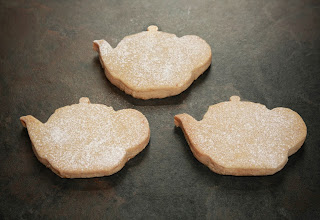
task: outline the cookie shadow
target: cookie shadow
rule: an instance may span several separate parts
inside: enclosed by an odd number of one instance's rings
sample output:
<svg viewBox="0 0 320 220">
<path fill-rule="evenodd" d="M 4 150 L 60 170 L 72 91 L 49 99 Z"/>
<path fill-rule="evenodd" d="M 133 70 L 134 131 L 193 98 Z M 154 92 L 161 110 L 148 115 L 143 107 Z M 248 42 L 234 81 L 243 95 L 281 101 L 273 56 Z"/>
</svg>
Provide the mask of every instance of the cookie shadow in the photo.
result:
<svg viewBox="0 0 320 220">
<path fill-rule="evenodd" d="M 186 160 L 188 160 L 192 165 L 192 172 L 196 172 L 199 173 L 207 178 L 210 178 L 215 181 L 215 180 L 211 178 L 216 178 L 214 177 L 219 175 L 211 171 L 210 170 L 209 168 L 197 160 L 194 156 L 190 148 L 188 143 L 185 138 L 184 134 L 181 128 L 175 126 L 174 128 L 174 132 L 179 142 L 181 142 L 182 149 L 180 149 L 184 152 Z"/>
<path fill-rule="evenodd" d="M 192 164 L 192 168 L 191 172 L 197 172 L 201 177 L 201 182 L 208 187 L 218 187 L 223 188 L 227 190 L 240 190 L 245 192 L 249 192 L 268 189 L 275 190 L 286 190 L 285 187 L 288 183 L 293 181 L 300 176 L 299 172 L 304 172 L 298 169 L 304 166 L 299 166 L 299 163 L 303 163 L 304 147 L 305 143 L 299 151 L 289 157 L 289 159 L 287 163 L 282 170 L 272 175 L 266 176 L 230 176 L 217 174 L 212 171 L 206 166 L 197 160 L 194 156 L 185 138 L 184 134 L 180 128 L 174 127 L 174 132 L 177 138 L 181 142 L 182 150 L 185 154 L 185 158 Z"/>
<path fill-rule="evenodd" d="M 103 78 L 107 85 L 108 92 L 112 92 L 113 93 L 117 96 L 121 98 L 134 105 L 141 106 L 152 106 L 173 105 L 180 104 L 186 99 L 189 94 L 203 83 L 209 74 L 211 70 L 211 64 L 205 72 L 198 77 L 198 79 L 193 82 L 186 90 L 181 93 L 177 95 L 160 99 L 150 99 L 146 100 L 140 99 L 135 98 L 130 95 L 127 94 L 114 85 L 107 79 L 105 75 L 104 70 L 101 66 L 100 61 L 98 56 L 97 55 L 94 59 L 95 66 L 99 66 L 100 70 L 100 74 L 102 78 Z"/>
<path fill-rule="evenodd" d="M 138 166 L 144 159 L 148 153 L 149 149 L 149 142 L 144 150 L 139 153 L 135 157 L 130 159 L 124 166 L 121 170 L 109 176 L 86 178 L 64 179 L 60 178 L 58 185 L 64 190 L 85 191 L 109 191 L 111 192 L 115 190 L 114 188 L 122 182 L 127 176 L 131 168 Z"/>
<path fill-rule="evenodd" d="M 50 169 L 48 168 L 37 159 L 32 149 L 32 144 L 30 138 L 28 134 L 27 129 L 23 128 L 20 133 L 20 137 L 25 143 L 25 148 L 22 153 L 29 155 L 30 160 L 24 164 L 25 166 L 29 166 L 28 170 L 32 170 L 31 174 L 33 179 L 39 179 L 43 185 L 47 185 L 47 188 L 52 188 L 56 190 L 69 191 L 100 191 L 102 190 L 106 192 L 108 191 L 112 192 L 114 187 L 120 184 L 126 177 L 130 169 L 135 167 L 139 165 L 146 157 L 149 151 L 150 141 L 148 144 L 143 151 L 142 151 L 137 155 L 129 160 L 121 170 L 114 174 L 109 176 L 86 178 L 61 178 Z"/>
</svg>

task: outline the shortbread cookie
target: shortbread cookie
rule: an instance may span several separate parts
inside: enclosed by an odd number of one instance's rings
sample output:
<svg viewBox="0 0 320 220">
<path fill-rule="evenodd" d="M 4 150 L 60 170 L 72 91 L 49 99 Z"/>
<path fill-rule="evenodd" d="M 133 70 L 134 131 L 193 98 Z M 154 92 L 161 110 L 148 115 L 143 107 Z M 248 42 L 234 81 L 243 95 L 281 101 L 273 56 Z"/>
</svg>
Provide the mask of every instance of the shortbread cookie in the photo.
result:
<svg viewBox="0 0 320 220">
<path fill-rule="evenodd" d="M 98 50 L 101 63 L 106 75 L 110 82 L 122 90 L 136 98 L 145 99 L 158 98 L 162 98 L 176 95 L 187 89 L 210 65 L 211 61 L 211 48 L 204 40 L 197 36 L 189 35 L 180 38 L 173 34 L 158 31 L 158 27 L 154 26 L 149 26 L 147 31 L 125 37 L 114 50 L 105 40 L 94 40 L 93 47 L 97 52 Z"/>
<path fill-rule="evenodd" d="M 145 148 L 149 141 L 150 135 L 150 131 L 148 122 L 144 115 L 138 111 L 133 109 L 127 109 L 115 111 L 110 107 L 100 104 L 90 104 L 89 99 L 82 97 L 78 104 L 67 106 L 57 109 L 53 115 L 44 124 L 32 116 L 24 116 L 20 118 L 23 126 L 27 128 L 33 146 L 33 150 L 39 161 L 48 167 L 59 176 L 65 178 L 83 178 L 105 176 L 113 174 L 120 170 L 130 158 L 132 158 Z"/>
<path fill-rule="evenodd" d="M 208 111 L 204 116 L 203 120 L 197 121 L 187 114 L 181 114 L 174 117 L 176 126 L 181 127 L 192 151 L 195 157 L 201 162 L 210 168 L 214 172 L 225 175 L 245 176 L 254 175 L 271 175 L 282 169 L 288 161 L 288 157 L 296 152 L 302 145 L 306 137 L 307 131 L 306 125 L 300 116 L 295 112 L 287 108 L 278 107 L 271 110 L 267 109 L 266 106 L 256 103 L 243 101 L 237 96 L 232 96 L 229 102 L 223 102 L 209 107 Z"/>
</svg>

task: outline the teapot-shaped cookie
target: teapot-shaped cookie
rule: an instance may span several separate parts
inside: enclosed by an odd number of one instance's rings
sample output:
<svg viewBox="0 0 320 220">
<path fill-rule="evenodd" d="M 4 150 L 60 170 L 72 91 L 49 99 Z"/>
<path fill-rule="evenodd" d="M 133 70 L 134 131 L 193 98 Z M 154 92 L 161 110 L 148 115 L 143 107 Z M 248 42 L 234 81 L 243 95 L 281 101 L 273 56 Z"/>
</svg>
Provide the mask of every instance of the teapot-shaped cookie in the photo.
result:
<svg viewBox="0 0 320 220">
<path fill-rule="evenodd" d="M 267 109 L 266 106 L 256 103 L 244 101 L 240 101 L 240 97 L 236 96 L 232 96 L 229 102 L 223 102 L 210 106 L 207 112 L 201 121 L 197 121 L 191 116 L 187 114 L 181 114 L 174 117 L 175 126 L 181 127 L 192 151 L 195 157 L 213 171 L 220 174 L 241 176 L 252 175 L 270 175 L 275 173 L 282 169 L 288 161 L 288 157 L 298 151 L 304 142 L 307 132 L 306 126 L 299 114 L 287 108 L 278 107 L 271 110 Z"/>
<path fill-rule="evenodd" d="M 197 36 L 191 35 L 187 35 L 180 38 L 173 34 L 158 31 L 158 27 L 154 26 L 149 26 L 147 31 L 125 37 L 114 49 L 104 40 L 95 40 L 93 44 L 93 49 L 99 52 L 99 58 L 106 75 L 110 82 L 122 90 L 136 98 L 145 99 L 158 98 L 162 98 L 176 95 L 187 89 L 211 64 L 211 48 L 204 40 Z"/>
<path fill-rule="evenodd" d="M 32 116 L 24 116 L 20 118 L 22 125 L 27 128 L 32 144 L 33 150 L 39 161 L 48 167 L 54 172 L 61 177 L 72 178 L 84 178 L 110 175 L 120 170 L 128 160 L 132 158 L 146 147 L 150 138 L 150 131 L 148 122 L 144 115 L 138 111 L 133 109 L 126 109 L 114 111 L 112 107 L 108 107 L 100 104 L 91 104 L 88 98 L 84 97 L 80 99 L 79 104 L 75 104 L 57 109 L 53 115 L 44 124 Z"/>
</svg>

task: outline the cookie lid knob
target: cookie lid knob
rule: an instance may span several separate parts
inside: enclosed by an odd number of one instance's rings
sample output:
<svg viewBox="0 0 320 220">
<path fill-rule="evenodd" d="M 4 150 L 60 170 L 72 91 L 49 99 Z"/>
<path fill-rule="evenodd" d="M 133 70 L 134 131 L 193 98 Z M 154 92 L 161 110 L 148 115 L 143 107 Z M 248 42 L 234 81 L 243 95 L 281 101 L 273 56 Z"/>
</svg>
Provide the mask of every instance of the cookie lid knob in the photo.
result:
<svg viewBox="0 0 320 220">
<path fill-rule="evenodd" d="M 90 104 L 90 102 L 89 98 L 85 97 L 81 97 L 79 100 L 79 103 L 83 103 Z"/>
<path fill-rule="evenodd" d="M 230 99 L 230 101 L 240 101 L 240 97 L 238 96 L 231 96 Z"/>
<path fill-rule="evenodd" d="M 158 31 L 158 27 L 154 25 L 152 25 L 148 27 L 147 30 L 148 31 Z"/>
</svg>

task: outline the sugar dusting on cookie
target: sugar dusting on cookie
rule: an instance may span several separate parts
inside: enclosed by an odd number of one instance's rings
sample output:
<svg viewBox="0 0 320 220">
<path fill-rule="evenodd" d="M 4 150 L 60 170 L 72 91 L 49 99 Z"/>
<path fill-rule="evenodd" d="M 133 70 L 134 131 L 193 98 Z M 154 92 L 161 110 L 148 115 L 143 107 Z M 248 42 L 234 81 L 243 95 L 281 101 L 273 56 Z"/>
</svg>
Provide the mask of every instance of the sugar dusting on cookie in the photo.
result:
<svg viewBox="0 0 320 220">
<path fill-rule="evenodd" d="M 129 38 L 125 38 L 117 47 L 104 58 L 106 65 L 110 67 L 110 71 L 115 75 L 129 81 L 136 86 L 141 87 L 168 86 L 172 86 L 191 77 L 194 66 L 201 65 L 201 61 L 199 64 L 199 58 L 203 54 L 208 53 L 208 49 L 203 51 L 203 45 L 200 38 L 188 37 L 179 38 L 175 35 L 156 31 L 155 33 L 144 32 Z"/>
<path fill-rule="evenodd" d="M 263 105 L 257 103 L 247 102 L 242 102 L 239 97 L 231 97 L 230 102 L 223 102 L 209 107 L 208 111 L 200 122 L 196 121 L 185 114 L 175 117 L 181 120 L 180 126 L 184 129 L 192 149 L 198 159 L 207 165 L 216 172 L 224 174 L 235 175 L 265 175 L 275 173 L 284 166 L 289 156 L 294 153 L 300 148 L 304 141 L 306 136 L 306 127 L 300 116 L 292 110 L 285 108 L 277 108 L 270 110 Z M 201 160 L 206 154 L 216 164 L 215 167 L 210 163 Z"/>
<path fill-rule="evenodd" d="M 134 155 L 127 155 L 127 150 L 140 145 L 144 141 L 149 138 L 149 127 L 146 118 L 140 113 L 135 110 L 123 110 L 116 112 L 110 107 L 98 104 L 90 104 L 89 100 L 82 99 L 79 104 L 64 107 L 56 111 L 49 119 L 47 123 L 35 126 L 31 124 L 27 127 L 31 139 L 38 155 L 48 161 L 55 169 L 73 171 L 99 171 L 117 166 L 128 156 L 132 157 Z M 140 151 L 146 146 L 142 146 Z"/>
<path fill-rule="evenodd" d="M 185 84 L 189 84 L 207 69 L 211 62 L 211 50 L 209 45 L 199 37 L 191 35 L 185 36 L 180 38 L 175 35 L 159 31 L 156 26 L 150 26 L 148 30 L 137 34 L 125 37 L 114 49 L 103 53 L 105 41 L 100 48 L 100 58 L 106 70 L 106 75 L 110 74 L 111 82 L 122 88 L 123 86 L 135 91 L 145 91 L 147 94 L 141 94 L 142 98 L 144 97 L 157 98 L 157 94 L 148 95 L 147 92 L 158 90 L 162 92 L 166 90 L 178 90 L 171 93 L 180 93 Z"/>
</svg>

